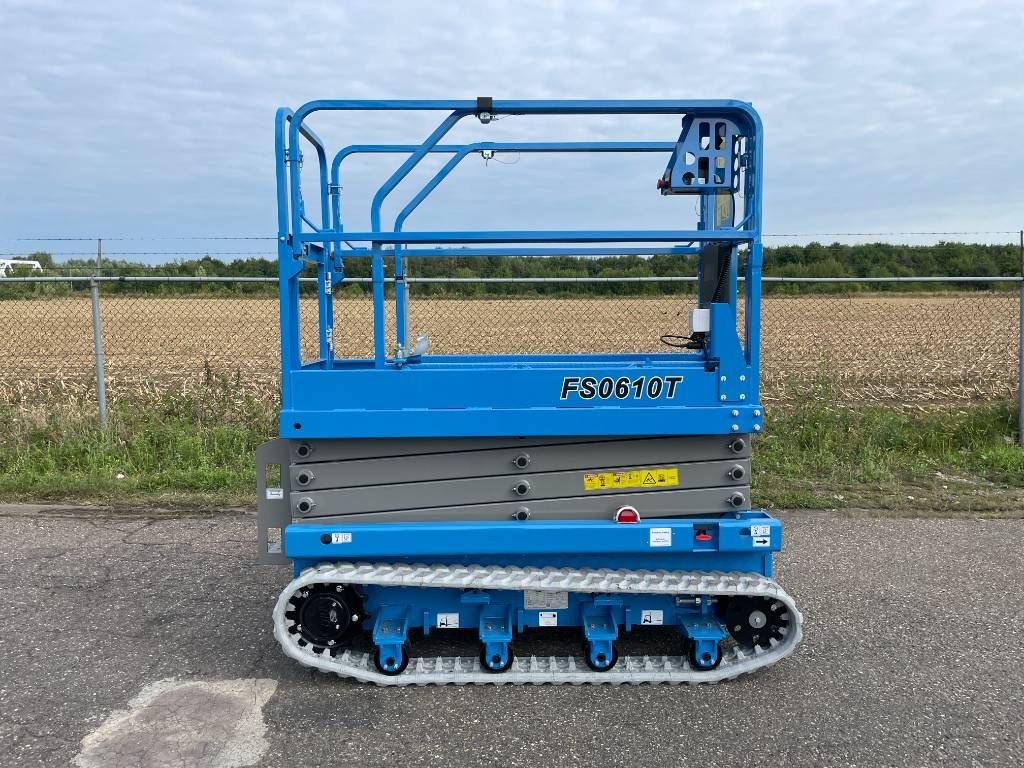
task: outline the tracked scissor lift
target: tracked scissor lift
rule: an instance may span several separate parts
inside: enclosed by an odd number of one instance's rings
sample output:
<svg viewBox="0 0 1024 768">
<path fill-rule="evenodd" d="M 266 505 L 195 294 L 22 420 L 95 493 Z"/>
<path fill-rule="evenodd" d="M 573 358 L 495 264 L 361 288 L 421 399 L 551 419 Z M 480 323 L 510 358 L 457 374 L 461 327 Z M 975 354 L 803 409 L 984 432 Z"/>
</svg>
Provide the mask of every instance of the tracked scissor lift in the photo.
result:
<svg viewBox="0 0 1024 768">
<path fill-rule="evenodd" d="M 274 633 L 287 654 L 306 666 L 380 684 L 712 682 L 762 668 L 792 653 L 801 636 L 801 617 L 790 596 L 771 578 L 773 553 L 781 548 L 781 524 L 749 504 L 750 442 L 764 425 L 758 390 L 761 251 L 761 125 L 751 105 L 736 101 L 497 101 L 482 98 L 470 101 L 317 101 L 276 115 L 282 375 L 281 438 L 258 449 L 260 551 L 263 562 L 293 562 L 295 578 L 282 592 L 273 611 Z M 455 255 L 596 255 L 610 253 L 691 254 L 698 263 L 698 302 L 689 329 L 673 329 L 664 352 L 607 354 L 430 355 L 426 336 L 408 339 L 405 264 L 410 259 Z M 659 152 L 670 158 L 656 185 L 662 195 L 696 196 L 700 215 L 695 229 L 663 231 L 403 231 L 406 218 L 467 155 L 510 152 Z M 507 115 L 675 115 L 682 122 L 678 140 L 664 142 L 442 143 L 459 120 L 490 121 Z M 329 162 L 324 144 L 306 122 L 309 115 L 365 110 L 432 111 L 445 115 L 422 144 L 347 146 Z M 372 266 L 373 356 L 367 359 L 336 358 L 332 298 L 348 257 L 369 257 Z M 403 158 L 370 202 L 370 231 L 346 231 L 341 216 L 341 163 L 354 153 L 390 153 Z M 304 364 L 300 358 L 299 279 L 305 263 L 317 266 L 319 357 Z M 381 227 L 381 204 L 431 152 L 449 156 L 443 167 L 410 199 L 390 229 Z M 457 629 L 476 632 L 480 652 L 464 656 L 418 655 L 409 638 Z M 582 642 L 561 656 L 514 654 L 517 636 L 570 627 Z M 651 626 L 671 628 L 678 638 L 667 655 L 619 655 L 619 638 Z M 305 210 L 299 168 L 303 147 L 318 158 L 319 215 Z M 394 281 L 396 338 L 385 338 L 386 283 Z M 745 281 L 745 333 L 737 332 L 737 293 L 741 259 Z"/>
</svg>

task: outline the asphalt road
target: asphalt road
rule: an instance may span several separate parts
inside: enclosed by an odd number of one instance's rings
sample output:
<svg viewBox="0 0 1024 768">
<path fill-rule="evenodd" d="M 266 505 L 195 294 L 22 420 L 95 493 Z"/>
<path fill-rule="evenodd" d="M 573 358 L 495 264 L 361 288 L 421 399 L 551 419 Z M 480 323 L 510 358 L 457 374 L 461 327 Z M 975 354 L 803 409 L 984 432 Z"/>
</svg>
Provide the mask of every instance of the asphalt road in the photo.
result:
<svg viewBox="0 0 1024 768">
<path fill-rule="evenodd" d="M 379 689 L 309 672 L 284 658 L 270 635 L 271 604 L 288 577 L 287 569 L 253 565 L 254 520 L 243 515 L 180 519 L 12 514 L 0 517 L 0 766 L 134 766 L 333 765 L 666 766 L 670 765 L 847 766 L 1019 765 L 1024 763 L 1024 669 L 1020 657 L 1024 624 L 1024 521 L 881 520 L 840 518 L 825 512 L 785 514 L 786 546 L 775 575 L 805 611 L 805 640 L 795 655 L 771 669 L 717 687 L 523 687 Z"/>
</svg>

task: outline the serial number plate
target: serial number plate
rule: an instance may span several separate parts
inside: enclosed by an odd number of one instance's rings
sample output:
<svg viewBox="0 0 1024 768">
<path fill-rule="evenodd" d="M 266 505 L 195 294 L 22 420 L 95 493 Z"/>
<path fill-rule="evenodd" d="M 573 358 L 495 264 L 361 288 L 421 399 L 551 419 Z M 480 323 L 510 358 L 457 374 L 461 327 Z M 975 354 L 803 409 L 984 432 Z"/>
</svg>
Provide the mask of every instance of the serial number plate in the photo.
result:
<svg viewBox="0 0 1024 768">
<path fill-rule="evenodd" d="M 524 608 L 528 610 L 568 609 L 568 591 L 562 591 L 553 592 L 537 590 L 524 590 Z"/>
</svg>

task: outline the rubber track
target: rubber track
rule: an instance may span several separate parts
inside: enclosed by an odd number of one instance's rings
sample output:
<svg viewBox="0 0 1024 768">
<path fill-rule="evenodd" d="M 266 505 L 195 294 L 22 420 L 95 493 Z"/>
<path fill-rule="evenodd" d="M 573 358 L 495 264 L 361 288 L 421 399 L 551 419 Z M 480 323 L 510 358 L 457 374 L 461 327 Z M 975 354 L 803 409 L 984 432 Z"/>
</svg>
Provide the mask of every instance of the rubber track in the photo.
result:
<svg viewBox="0 0 1024 768">
<path fill-rule="evenodd" d="M 801 639 L 802 617 L 791 597 L 774 581 L 755 573 L 605 570 L 471 566 L 417 565 L 377 563 L 336 563 L 305 570 L 283 590 L 273 611 L 274 633 L 285 653 L 307 667 L 383 686 L 447 684 L 627 684 L 653 683 L 690 684 L 720 682 L 772 665 L 792 653 Z M 719 666 L 711 671 L 695 670 L 683 656 L 623 656 L 612 670 L 596 673 L 575 657 L 517 657 L 508 671 L 494 674 L 481 669 L 478 657 L 413 657 L 401 675 L 391 676 L 378 672 L 369 653 L 345 651 L 335 656 L 298 645 L 298 635 L 288 631 L 293 622 L 285 618 L 293 593 L 314 583 L 438 588 L 563 591 L 601 594 L 628 593 L 771 597 L 784 603 L 791 619 L 781 641 L 772 640 L 771 648 L 727 649 Z"/>
</svg>

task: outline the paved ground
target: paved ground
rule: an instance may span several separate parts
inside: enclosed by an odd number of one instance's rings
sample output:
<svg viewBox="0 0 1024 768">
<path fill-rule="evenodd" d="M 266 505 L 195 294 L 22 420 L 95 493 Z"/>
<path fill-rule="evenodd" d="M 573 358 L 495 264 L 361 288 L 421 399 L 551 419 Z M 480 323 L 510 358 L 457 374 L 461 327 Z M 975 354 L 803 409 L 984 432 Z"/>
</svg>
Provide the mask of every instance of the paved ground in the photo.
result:
<svg viewBox="0 0 1024 768">
<path fill-rule="evenodd" d="M 825 513 L 786 514 L 787 546 L 776 575 L 804 608 L 806 637 L 796 654 L 775 668 L 732 683 L 709 687 L 583 687 L 377 689 L 307 672 L 278 653 L 268 625 L 272 602 L 288 576 L 285 569 L 253 566 L 253 518 L 234 516 L 181 519 L 56 517 L 35 513 L 0 516 L 0 764 L 6 766 L 233 765 L 451 765 L 564 766 L 731 765 L 1011 765 L 1024 763 L 1024 666 L 1020 663 L 1024 608 L 1024 521 L 848 520 Z"/>
</svg>

